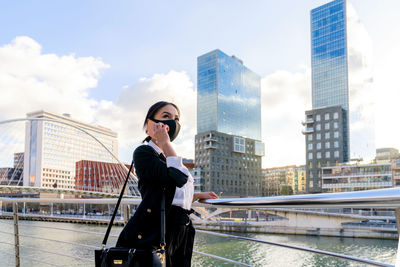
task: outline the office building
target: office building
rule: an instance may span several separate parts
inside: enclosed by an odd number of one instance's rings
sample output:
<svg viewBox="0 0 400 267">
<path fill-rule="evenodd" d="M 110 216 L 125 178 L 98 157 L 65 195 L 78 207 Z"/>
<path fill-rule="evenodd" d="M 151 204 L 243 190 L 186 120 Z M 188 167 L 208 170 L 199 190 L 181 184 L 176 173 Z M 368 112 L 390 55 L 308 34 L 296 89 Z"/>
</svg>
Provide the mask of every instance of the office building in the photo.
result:
<svg viewBox="0 0 400 267">
<path fill-rule="evenodd" d="M 233 135 L 240 136 L 256 140 L 261 140 L 261 90 L 260 77 L 255 73 L 243 65 L 243 61 L 234 56 L 231 57 L 219 50 L 215 50 L 198 57 L 198 70 L 197 75 L 198 79 L 197 104 L 197 132 L 215 131 Z"/>
<path fill-rule="evenodd" d="M 309 193 L 321 192 L 322 188 L 321 171 L 321 167 L 332 166 L 342 162 L 346 162 L 349 160 L 348 153 L 348 145 L 346 137 L 348 132 L 345 126 L 347 125 L 347 118 L 346 113 L 341 106 L 314 109 L 306 112 L 306 118 L 304 123 L 305 127 L 303 133 L 306 137 L 306 188 Z"/>
<path fill-rule="evenodd" d="M 33 120 L 26 123 L 24 166 L 24 175 L 23 182 L 24 186 L 30 186 L 50 188 L 75 189 L 75 172 L 76 162 L 83 160 L 89 160 L 116 163 L 114 159 L 99 142 L 98 142 L 91 136 L 95 137 L 115 155 L 118 155 L 118 142 L 116 133 L 106 128 L 100 126 L 96 126 L 81 122 L 71 118 L 68 114 L 61 115 L 42 110 L 26 114 L 28 118 L 37 118 L 45 120 Z"/>
<path fill-rule="evenodd" d="M 257 146 L 260 142 L 252 139 L 235 136 L 214 131 L 201 133 L 196 135 L 195 142 L 196 167 L 201 169 L 202 183 L 201 187 L 202 191 L 213 191 L 224 196 L 238 196 L 242 197 L 249 196 L 257 196 L 261 194 L 261 158 L 263 154 L 263 146 Z"/>
<path fill-rule="evenodd" d="M 312 86 L 312 110 L 306 111 L 306 130 L 304 131 L 306 139 L 306 159 L 307 163 L 306 168 L 306 182 L 307 193 L 321 192 L 321 171 L 319 166 L 324 166 L 324 162 L 345 162 L 349 160 L 349 105 L 347 39 L 346 0 L 335 0 L 314 9 L 310 11 L 311 23 L 311 44 Z M 340 147 L 332 153 L 329 151 L 323 151 L 309 150 L 309 147 L 315 145 L 307 140 L 314 134 L 309 131 L 313 127 L 313 123 L 308 123 L 308 119 L 311 114 L 320 115 L 327 113 L 329 109 L 334 107 L 340 109 L 333 113 L 338 113 L 341 120 L 333 122 L 334 118 L 324 121 L 323 130 L 325 125 L 337 123 L 340 129 L 339 133 Z M 317 166 L 309 162 L 311 156 L 314 162 L 315 156 L 319 159 L 325 159 L 317 162 Z M 310 156 L 314 152 L 318 154 Z M 336 153 L 340 153 L 339 157 Z"/>
<path fill-rule="evenodd" d="M 396 159 L 400 159 L 400 154 L 398 150 L 399 149 L 391 148 L 380 148 L 376 149 L 376 158 L 374 158 L 378 161 L 384 161 Z"/>
<path fill-rule="evenodd" d="M 350 164 L 339 164 L 335 166 L 326 167 L 322 167 L 322 187 L 324 192 L 337 192 L 356 191 L 372 189 L 387 188 L 393 186 L 393 176 L 392 163 L 388 161 L 386 163 Z"/>
<path fill-rule="evenodd" d="M 234 56 L 229 56 L 219 50 L 215 50 L 198 57 L 198 66 L 197 123 L 197 134 L 195 138 L 195 167 L 200 169 L 201 190 L 208 191 L 213 191 L 224 196 L 255 196 L 260 194 L 261 176 L 261 158 L 264 154 L 264 145 L 261 141 L 261 94 L 260 77 L 245 66 L 241 60 Z"/>
<path fill-rule="evenodd" d="M 127 168 L 129 169 L 130 165 L 125 165 L 126 169 L 118 163 L 101 162 L 97 161 L 82 160 L 77 162 L 76 161 L 75 176 L 75 189 L 80 190 L 88 191 L 105 192 L 110 193 L 119 194 L 125 181 L 127 174 Z M 127 193 L 128 189 L 124 192 Z"/>
</svg>

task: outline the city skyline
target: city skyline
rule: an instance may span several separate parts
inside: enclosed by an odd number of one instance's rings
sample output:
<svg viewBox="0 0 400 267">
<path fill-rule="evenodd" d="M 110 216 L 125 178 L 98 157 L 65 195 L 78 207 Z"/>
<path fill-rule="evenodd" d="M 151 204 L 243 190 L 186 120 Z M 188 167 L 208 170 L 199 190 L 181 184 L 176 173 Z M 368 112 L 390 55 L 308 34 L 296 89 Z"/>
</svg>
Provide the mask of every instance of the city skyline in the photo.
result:
<svg viewBox="0 0 400 267">
<path fill-rule="evenodd" d="M 304 118 L 304 110 L 311 108 L 310 97 L 310 66 L 309 10 L 320 5 L 325 1 L 311 1 L 300 4 L 295 8 L 298 14 L 290 13 L 297 24 L 292 20 L 277 20 L 284 10 L 288 10 L 288 2 L 266 8 L 260 2 L 245 6 L 247 11 L 265 10 L 267 16 L 262 16 L 258 13 L 248 16 L 245 25 L 236 32 L 222 32 L 220 27 L 211 31 L 212 38 L 195 45 L 185 28 L 178 28 L 189 37 L 186 43 L 181 38 L 176 49 L 182 49 L 185 43 L 187 47 L 181 55 L 171 48 L 175 43 L 164 35 L 166 46 L 159 53 L 154 45 L 147 48 L 131 43 L 136 55 L 139 50 L 145 58 L 149 53 L 156 53 L 146 61 L 141 57 L 122 57 L 130 52 L 120 41 L 121 53 L 116 49 L 105 49 L 103 42 L 96 46 L 92 43 L 97 39 L 89 34 L 97 19 L 96 15 L 75 34 L 71 32 L 77 28 L 63 24 L 68 15 L 55 20 L 54 26 L 63 26 L 66 31 L 62 31 L 69 40 L 53 38 L 51 26 L 46 26 L 47 17 L 32 19 L 33 14 L 43 14 L 32 7 L 32 14 L 28 13 L 29 6 L 24 7 L 20 21 L 7 28 L 0 39 L 0 89 L 5 96 L 0 106 L 2 120 L 21 117 L 34 110 L 45 109 L 60 113 L 70 113 L 73 117 L 86 122 L 104 125 L 119 133 L 122 160 L 129 162 L 132 149 L 144 136 L 141 126 L 147 108 L 160 97 L 177 103 L 182 111 L 182 133 L 177 142 L 178 151 L 185 157 L 194 157 L 195 113 L 195 55 L 218 48 L 229 54 L 234 54 L 245 61 L 246 65 L 262 77 L 263 119 L 262 140 L 267 144 L 263 167 L 304 163 L 304 142 L 299 122 Z M 399 112 L 395 104 L 399 91 L 395 79 L 395 66 L 400 55 L 396 48 L 399 41 L 396 28 L 388 30 L 385 26 L 398 23 L 399 19 L 394 14 L 396 1 L 386 2 L 380 5 L 369 1 L 349 1 L 360 14 L 352 14 L 352 22 L 362 34 L 356 35 L 356 45 L 349 48 L 350 82 L 350 90 L 368 99 L 359 103 L 362 116 L 376 115 L 376 147 L 399 147 L 399 142 L 394 133 L 398 130 L 398 126 L 391 123 L 390 116 Z M 4 24 L 16 21 L 9 16 L 18 14 L 19 5 L 10 3 L 6 8 L 8 12 L 0 20 Z M 375 114 L 364 106 L 371 98 L 376 107 Z M 110 24 L 110 30 L 128 17 L 123 12 L 120 19 Z M 365 85 L 375 87 L 375 95 L 362 90 Z M 364 129 L 365 121 L 361 120 L 350 129 Z M 184 5 L 185 17 L 195 13 L 192 9 Z M 108 36 L 108 28 L 102 33 L 97 32 L 97 38 Z M 242 6 L 236 4 L 231 7 L 233 13 L 238 12 Z M 223 13 L 221 18 L 233 24 L 233 19 Z M 213 4 L 206 2 L 200 13 L 208 14 L 205 8 Z M 280 21 L 273 27 L 264 21 Z M 147 99 L 142 103 L 131 104 L 136 99 Z M 57 15 L 55 3 L 48 8 L 55 8 L 51 16 Z M 64 6 L 67 14 L 72 14 L 71 7 Z M 385 10 L 385 17 L 378 15 L 380 10 Z M 172 39 L 179 34 L 171 30 Z M 123 28 L 119 34 L 130 32 Z M 171 53 L 160 56 L 170 48 Z M 82 10 L 93 7 L 88 4 Z M 30 19 L 33 24 L 23 23 Z M 220 6 L 216 6 L 216 11 L 221 11 Z M 284 111 L 289 106 L 291 111 Z M 171 55 L 178 57 L 172 60 Z M 138 36 L 144 36 L 142 31 Z"/>
</svg>

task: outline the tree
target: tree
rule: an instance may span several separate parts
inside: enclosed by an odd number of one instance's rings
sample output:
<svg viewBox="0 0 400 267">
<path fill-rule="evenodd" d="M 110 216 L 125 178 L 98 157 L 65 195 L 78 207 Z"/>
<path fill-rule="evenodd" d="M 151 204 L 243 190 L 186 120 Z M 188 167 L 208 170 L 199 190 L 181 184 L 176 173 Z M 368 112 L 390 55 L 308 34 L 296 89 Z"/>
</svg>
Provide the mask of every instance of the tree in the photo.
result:
<svg viewBox="0 0 400 267">
<path fill-rule="evenodd" d="M 281 195 L 293 195 L 293 190 L 291 186 L 287 185 L 283 185 L 281 188 Z"/>
</svg>

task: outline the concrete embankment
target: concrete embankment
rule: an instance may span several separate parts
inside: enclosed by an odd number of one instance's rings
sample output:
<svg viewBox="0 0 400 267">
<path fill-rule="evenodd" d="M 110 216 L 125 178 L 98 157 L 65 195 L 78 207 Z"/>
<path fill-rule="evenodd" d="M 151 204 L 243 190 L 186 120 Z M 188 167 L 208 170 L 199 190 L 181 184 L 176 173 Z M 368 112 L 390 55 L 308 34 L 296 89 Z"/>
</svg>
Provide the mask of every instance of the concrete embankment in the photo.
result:
<svg viewBox="0 0 400 267">
<path fill-rule="evenodd" d="M 396 230 L 390 229 L 368 227 L 364 228 L 334 228 L 312 227 L 298 227 L 273 225 L 274 222 L 234 221 L 209 221 L 206 223 L 193 223 L 197 229 L 206 230 L 229 232 L 254 233 L 286 234 L 301 235 L 323 236 L 344 237 L 372 238 L 383 239 L 398 239 L 398 235 Z M 56 216 L 48 216 L 32 214 L 19 214 L 19 220 L 43 221 L 56 222 L 61 222 L 87 224 L 107 225 L 110 219 L 98 218 L 87 218 Z M 1 214 L 0 219 L 13 219 L 11 214 Z M 116 220 L 113 224 L 123 226 L 124 222 L 121 220 Z"/>
<path fill-rule="evenodd" d="M 327 236 L 340 237 L 349 237 L 387 239 L 398 239 L 397 230 L 368 227 L 364 228 L 355 228 L 351 229 L 347 228 L 331 228 L 299 227 L 268 225 L 268 223 L 262 222 L 222 222 L 207 222 L 207 224 L 199 223 L 195 224 L 196 229 L 231 232 L 254 233 L 290 234 L 297 235 Z"/>
<path fill-rule="evenodd" d="M 50 216 L 27 214 L 19 214 L 18 217 L 19 220 L 42 221 L 55 222 L 78 223 L 83 224 L 89 224 L 108 225 L 110 219 L 94 218 L 70 217 L 58 216 Z M 13 215 L 9 215 L 3 214 L 4 215 L 0 215 L 0 219 L 13 219 Z M 115 220 L 113 225 L 118 225 L 123 226 L 124 222 L 120 220 Z"/>
</svg>

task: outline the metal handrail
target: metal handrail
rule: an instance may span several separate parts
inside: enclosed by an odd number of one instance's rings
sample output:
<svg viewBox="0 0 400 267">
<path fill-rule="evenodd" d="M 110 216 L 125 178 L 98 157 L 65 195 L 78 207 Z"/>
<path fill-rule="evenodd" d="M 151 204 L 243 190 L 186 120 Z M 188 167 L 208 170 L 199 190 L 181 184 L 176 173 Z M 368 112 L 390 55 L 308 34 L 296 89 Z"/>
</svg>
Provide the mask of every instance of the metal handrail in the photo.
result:
<svg viewBox="0 0 400 267">
<path fill-rule="evenodd" d="M 41 263 L 52 266 L 60 267 L 64 267 L 63 265 L 59 265 L 52 263 L 47 262 L 35 259 L 31 257 L 29 257 L 29 261 L 32 261 Z M 14 254 L 4 251 L 2 253 L 8 254 L 14 256 Z M 27 256 L 20 256 L 20 258 L 27 258 Z"/>
<path fill-rule="evenodd" d="M 314 249 L 302 247 L 301 246 L 291 245 L 281 243 L 262 240 L 251 238 L 232 235 L 202 230 L 196 230 L 196 232 L 198 232 L 216 236 L 223 237 L 228 237 L 230 238 L 243 240 L 266 244 L 278 246 L 288 248 L 305 251 L 307 252 L 311 252 L 323 255 L 336 257 L 349 260 L 368 264 L 378 266 L 390 267 L 394 267 L 394 265 L 386 264 L 371 260 L 368 260 L 352 256 L 336 253 Z"/>
<path fill-rule="evenodd" d="M 237 261 L 229 259 L 228 259 L 218 256 L 211 254 L 206 253 L 193 250 L 194 253 L 205 256 L 213 258 L 219 260 L 234 264 L 242 266 L 246 266 L 250 267 L 253 265 L 250 265 Z"/>
<path fill-rule="evenodd" d="M 322 208 L 333 207 L 384 208 L 400 208 L 400 188 L 389 188 L 387 189 L 382 189 L 352 192 L 305 195 L 284 196 L 270 197 L 246 198 L 236 198 L 222 199 L 206 200 L 205 204 L 195 203 L 194 206 L 208 206 L 241 209 L 254 208 L 260 209 L 273 208 Z M 200 232 L 216 235 L 279 246 L 341 258 L 379 266 L 394 266 L 383 263 L 335 253 L 295 246 L 243 237 L 241 237 L 213 232 L 198 230 Z M 46 203 L 81 203 L 104 204 L 113 204 L 117 201 L 114 199 L 32 199 L 0 198 L 0 201 L 15 203 L 27 202 Z M 127 205 L 132 204 L 136 205 L 140 203 L 141 199 L 124 199 L 123 204 Z M 82 244 L 79 244 L 51 239 L 47 239 L 24 235 L 20 235 L 57 242 L 62 242 L 82 246 Z M 92 248 L 98 248 L 94 246 L 83 245 Z M 397 262 L 400 256 L 398 254 Z"/>
<path fill-rule="evenodd" d="M 19 224 L 19 226 L 33 227 L 40 228 L 51 229 L 68 231 L 80 233 L 87 233 L 92 234 L 103 235 L 105 234 L 100 232 L 86 231 L 79 230 L 64 228 L 54 227 L 40 226 L 36 226 L 25 224 Z M 238 265 L 243 266 L 252 266 L 241 262 L 229 259 L 215 255 L 206 253 L 205 252 L 193 251 L 195 253 L 201 255 L 210 257 L 219 260 Z M 34 249 L 52 254 L 53 254 L 75 258 L 82 260 L 91 261 L 80 257 L 73 256 L 60 253 L 52 252 L 32 247 L 28 248 Z M 62 243 L 73 244 L 72 242 L 68 242 L 56 240 L 52 240 L 48 239 L 46 240 L 52 241 L 56 241 Z M 2 231 L 0 231 L 0 233 L 9 234 L 9 235 L 13 235 L 13 233 L 9 233 Z M 1 243 L 6 243 L 6 244 L 14 246 L 14 244 L 4 242 L 0 242 Z M 116 235 L 109 235 L 113 237 L 119 237 Z M 20 233 L 20 236 L 29 236 L 27 235 L 21 235 Z M 20 244 L 20 247 L 29 247 L 27 246 L 21 246 Z M 43 238 L 37 238 L 40 239 L 45 239 Z M 32 237 L 34 236 L 30 236 L 28 237 Z M 96 248 L 98 247 L 94 247 L 92 248 Z"/>
<path fill-rule="evenodd" d="M 28 237 L 37 239 L 42 240 L 54 242 L 57 242 L 72 245 L 83 247 L 89 248 L 92 249 L 98 249 L 98 246 L 87 245 L 73 242 L 57 240 L 56 239 L 52 239 L 40 237 L 35 236 L 31 235 L 21 234 L 19 235 L 23 237 Z"/>
<path fill-rule="evenodd" d="M 400 208 L 400 188 L 386 188 L 384 189 L 377 189 L 351 192 L 335 193 L 309 194 L 299 195 L 263 197 L 210 199 L 204 201 L 204 204 L 195 202 L 193 206 L 209 207 L 211 204 L 213 207 L 236 208 L 240 208 L 244 209 L 253 208 L 263 209 L 270 208 L 339 208 L 347 207 L 360 208 L 383 208 L 387 209 L 394 208 Z M 82 203 L 91 204 L 115 204 L 118 200 L 114 198 L 94 199 L 59 199 L 51 198 L 47 199 L 35 198 L 6 198 L 0 197 L 0 201 L 8 203 L 21 203 L 25 202 L 36 203 Z M 126 198 L 120 203 L 126 205 L 137 205 L 141 203 L 141 198 Z"/>
<path fill-rule="evenodd" d="M 206 203 L 216 207 L 255 208 L 304 208 L 339 207 L 368 208 L 400 208 L 400 188 L 386 188 L 384 189 L 379 189 L 359 191 L 338 193 L 307 194 L 303 195 L 278 196 L 270 197 L 238 198 L 210 199 L 203 201 Z"/>
</svg>

